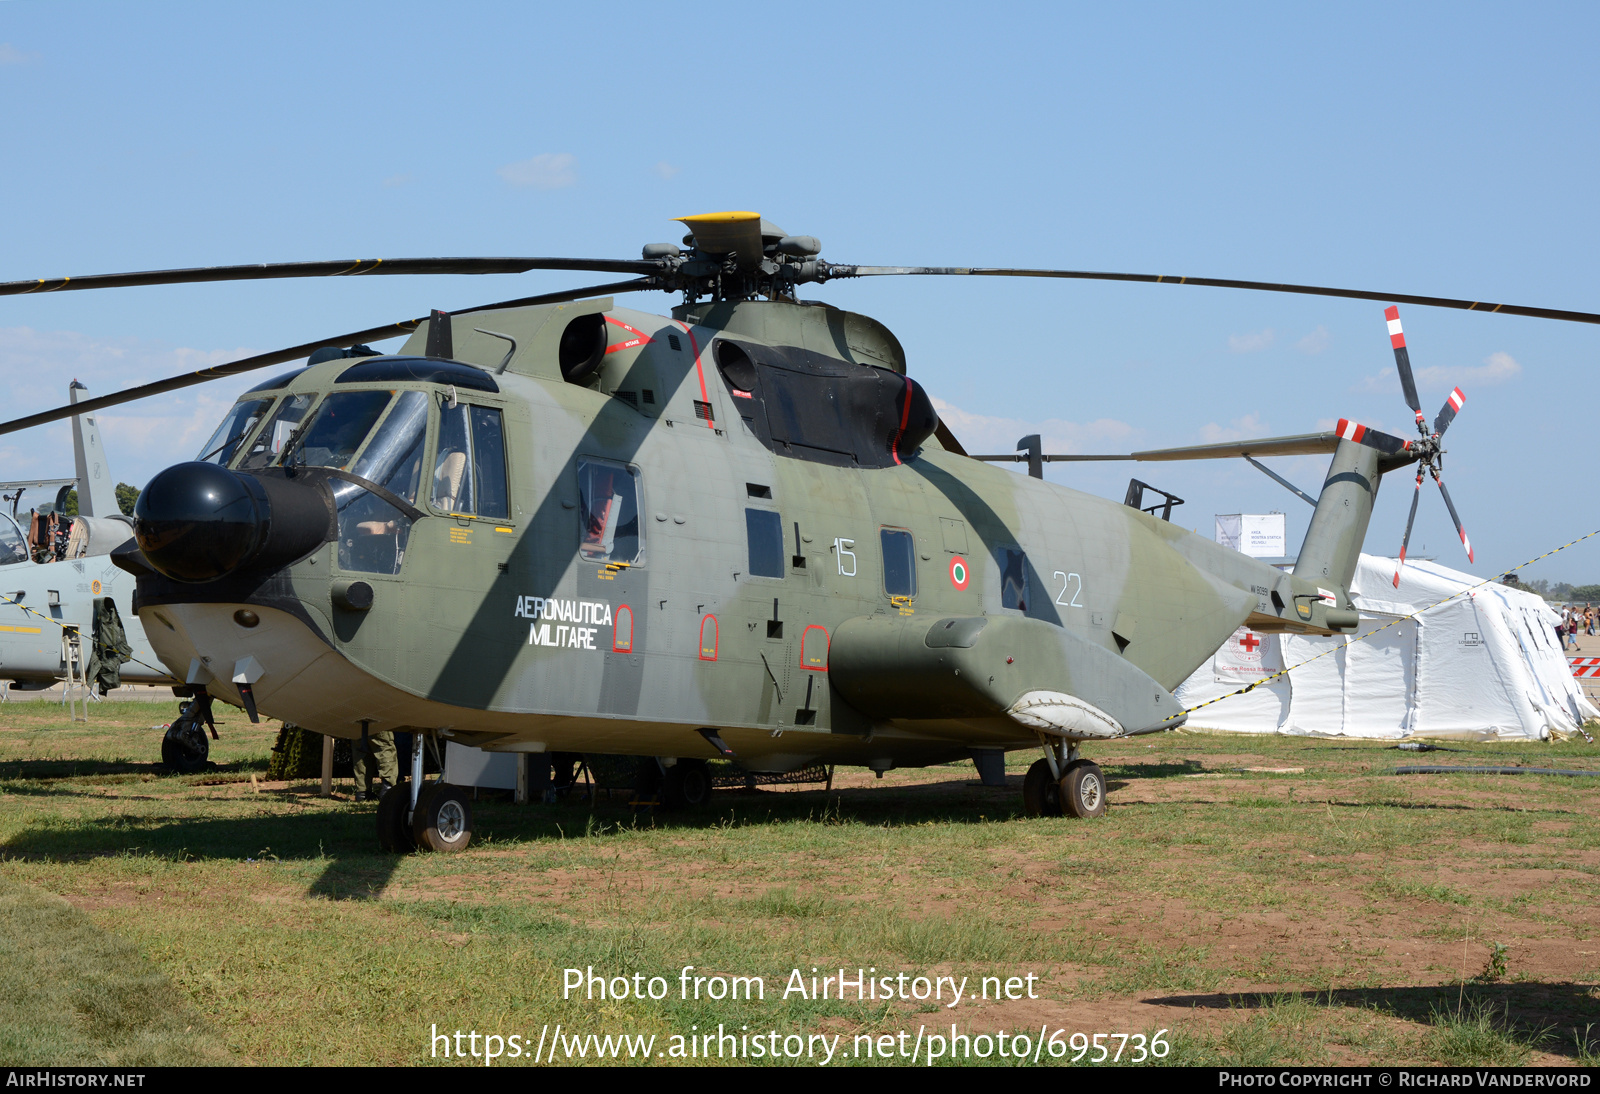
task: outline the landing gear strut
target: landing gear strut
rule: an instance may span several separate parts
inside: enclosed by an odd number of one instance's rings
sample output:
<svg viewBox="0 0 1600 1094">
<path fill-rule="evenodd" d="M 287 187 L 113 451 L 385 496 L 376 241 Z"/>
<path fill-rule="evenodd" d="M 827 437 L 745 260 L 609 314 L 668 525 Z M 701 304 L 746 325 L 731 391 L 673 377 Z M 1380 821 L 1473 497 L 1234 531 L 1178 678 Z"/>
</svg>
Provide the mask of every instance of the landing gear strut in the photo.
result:
<svg viewBox="0 0 1600 1094">
<path fill-rule="evenodd" d="M 1085 819 L 1099 818 L 1106 812 L 1107 798 L 1105 777 L 1098 765 L 1079 756 L 1079 742 L 1040 737 L 1046 755 L 1031 766 L 1025 778 L 1023 792 L 1025 813 L 1031 817 L 1070 815 Z"/>
<path fill-rule="evenodd" d="M 208 765 L 209 743 L 206 730 L 210 726 L 211 734 L 215 737 L 215 728 L 211 713 L 211 695 L 204 693 L 181 705 L 179 716 L 168 728 L 161 744 L 162 761 L 169 768 L 179 773 L 190 774 L 203 771 Z"/>
<path fill-rule="evenodd" d="M 471 803 L 463 789 L 443 782 L 441 777 L 431 783 L 423 783 L 423 761 L 424 733 L 414 732 L 410 779 L 402 781 L 385 792 L 378 803 L 377 826 L 380 847 L 387 852 L 404 854 L 417 850 L 452 852 L 466 849 L 472 838 Z"/>
</svg>

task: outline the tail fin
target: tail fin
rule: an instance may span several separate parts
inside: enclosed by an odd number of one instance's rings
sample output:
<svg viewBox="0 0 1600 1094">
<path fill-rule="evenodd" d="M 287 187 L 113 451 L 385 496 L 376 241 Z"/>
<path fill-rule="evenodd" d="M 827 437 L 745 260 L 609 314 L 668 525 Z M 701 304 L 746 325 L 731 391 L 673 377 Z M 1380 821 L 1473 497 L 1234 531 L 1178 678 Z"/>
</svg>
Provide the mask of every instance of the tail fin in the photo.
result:
<svg viewBox="0 0 1600 1094">
<path fill-rule="evenodd" d="M 1382 454 L 1375 448 L 1342 438 L 1336 449 L 1294 569 L 1296 577 L 1317 581 L 1326 580 L 1347 591 L 1354 576 L 1380 482 L 1379 462 Z"/>
<path fill-rule="evenodd" d="M 79 498 L 79 511 L 82 515 L 102 518 L 116 515 L 120 512 L 98 428 L 95 414 L 72 416 L 72 425 Z M 69 388 L 70 401 L 74 403 L 79 402 L 79 392 L 87 393 L 87 388 L 74 379 Z"/>
</svg>

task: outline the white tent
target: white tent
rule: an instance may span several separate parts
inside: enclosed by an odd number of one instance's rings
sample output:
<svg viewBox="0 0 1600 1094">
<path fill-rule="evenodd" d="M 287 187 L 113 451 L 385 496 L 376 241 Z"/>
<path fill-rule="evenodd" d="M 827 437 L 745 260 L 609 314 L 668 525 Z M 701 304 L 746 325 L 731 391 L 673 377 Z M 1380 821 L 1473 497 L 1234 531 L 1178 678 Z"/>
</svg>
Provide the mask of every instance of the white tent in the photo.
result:
<svg viewBox="0 0 1600 1094">
<path fill-rule="evenodd" d="M 1235 695 L 1193 712 L 1188 727 L 1245 732 L 1378 738 L 1435 737 L 1490 739 L 1542 739 L 1569 734 L 1600 713 L 1585 697 L 1555 639 L 1557 616 L 1539 597 L 1492 583 L 1464 592 L 1482 580 L 1427 561 L 1409 561 L 1402 570 L 1399 588 L 1393 586 L 1396 560 L 1363 554 L 1351 589 L 1361 620 L 1355 634 L 1327 638 L 1253 633 L 1242 628 L 1176 691 L 1187 708 L 1226 695 L 1287 665 L 1292 670 L 1242 695 Z"/>
</svg>

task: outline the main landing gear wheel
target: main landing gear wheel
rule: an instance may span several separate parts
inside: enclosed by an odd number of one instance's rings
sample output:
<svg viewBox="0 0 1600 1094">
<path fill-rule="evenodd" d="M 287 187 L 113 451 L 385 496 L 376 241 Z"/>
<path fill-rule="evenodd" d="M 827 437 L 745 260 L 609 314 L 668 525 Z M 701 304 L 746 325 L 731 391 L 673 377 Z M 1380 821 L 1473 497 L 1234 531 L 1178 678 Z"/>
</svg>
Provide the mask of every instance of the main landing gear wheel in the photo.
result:
<svg viewBox="0 0 1600 1094">
<path fill-rule="evenodd" d="M 1077 818 L 1094 819 L 1104 815 L 1107 805 L 1107 795 L 1105 778 L 1101 769 L 1094 762 L 1078 759 L 1069 765 L 1059 785 L 1059 802 L 1067 813 Z"/>
<path fill-rule="evenodd" d="M 700 809 L 709 804 L 713 790 L 712 776 L 705 761 L 689 759 L 679 759 L 673 766 L 666 768 L 661 781 L 660 792 L 662 805 L 670 809 Z"/>
<path fill-rule="evenodd" d="M 1023 789 L 1024 811 L 1028 817 L 1062 816 L 1060 791 L 1049 762 L 1042 757 L 1032 765 L 1026 774 Z"/>
<path fill-rule="evenodd" d="M 405 813 L 409 805 L 410 786 L 404 780 L 384 791 L 379 801 L 376 816 L 377 831 L 380 848 L 385 852 L 403 854 L 414 851 L 415 844 L 411 829 L 405 819 Z"/>
<path fill-rule="evenodd" d="M 417 849 L 439 852 L 456 852 L 465 849 L 470 842 L 472 834 L 471 806 L 461 787 L 435 781 L 422 789 L 413 817 L 411 831 Z"/>
<path fill-rule="evenodd" d="M 196 719 L 181 717 L 169 726 L 161 744 L 161 753 L 163 764 L 175 771 L 185 774 L 197 773 L 205 769 L 208 762 L 209 742 L 204 725 Z"/>
</svg>

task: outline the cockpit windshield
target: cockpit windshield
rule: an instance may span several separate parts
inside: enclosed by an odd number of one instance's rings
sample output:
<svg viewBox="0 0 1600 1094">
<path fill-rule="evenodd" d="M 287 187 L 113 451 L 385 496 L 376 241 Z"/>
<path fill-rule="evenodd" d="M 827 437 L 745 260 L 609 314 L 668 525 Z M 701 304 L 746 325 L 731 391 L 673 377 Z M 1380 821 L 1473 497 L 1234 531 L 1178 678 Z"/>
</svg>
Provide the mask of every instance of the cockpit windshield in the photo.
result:
<svg viewBox="0 0 1600 1094">
<path fill-rule="evenodd" d="M 300 430 L 280 461 L 285 465 L 318 466 L 344 469 L 392 398 L 392 392 L 380 390 L 338 392 L 330 395 L 321 403 L 309 424 Z"/>
<path fill-rule="evenodd" d="M 30 555 L 26 539 L 16 524 L 8 517 L 0 515 L 0 566 L 29 561 Z"/>
<path fill-rule="evenodd" d="M 394 407 L 360 457 L 350 468 L 351 473 L 378 484 L 411 504 L 416 503 L 428 414 L 429 398 L 424 392 L 412 390 L 401 393 Z"/>
<path fill-rule="evenodd" d="M 266 467 L 274 461 L 278 454 L 295 434 L 315 397 L 314 393 L 302 393 L 285 398 L 266 425 L 257 434 L 248 451 L 239 464 L 239 469 L 257 469 Z"/>
<path fill-rule="evenodd" d="M 241 400 L 232 408 L 196 458 L 200 462 L 210 462 L 225 466 L 230 463 L 239 445 L 259 421 L 271 403 L 271 398 Z"/>
</svg>

